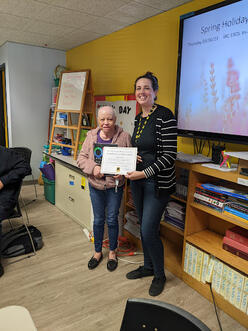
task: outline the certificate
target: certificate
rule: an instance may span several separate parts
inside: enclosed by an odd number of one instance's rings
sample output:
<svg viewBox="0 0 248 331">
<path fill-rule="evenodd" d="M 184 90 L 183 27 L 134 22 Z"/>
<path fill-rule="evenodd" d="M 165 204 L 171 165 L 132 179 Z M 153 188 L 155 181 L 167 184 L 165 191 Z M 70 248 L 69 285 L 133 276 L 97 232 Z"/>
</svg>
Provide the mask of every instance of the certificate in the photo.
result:
<svg viewBox="0 0 248 331">
<path fill-rule="evenodd" d="M 103 149 L 103 153 L 101 167 L 101 173 L 105 174 L 120 175 L 124 175 L 128 172 L 130 172 L 136 170 L 137 152 L 137 148 L 135 147 L 111 147 L 105 146 Z"/>
</svg>

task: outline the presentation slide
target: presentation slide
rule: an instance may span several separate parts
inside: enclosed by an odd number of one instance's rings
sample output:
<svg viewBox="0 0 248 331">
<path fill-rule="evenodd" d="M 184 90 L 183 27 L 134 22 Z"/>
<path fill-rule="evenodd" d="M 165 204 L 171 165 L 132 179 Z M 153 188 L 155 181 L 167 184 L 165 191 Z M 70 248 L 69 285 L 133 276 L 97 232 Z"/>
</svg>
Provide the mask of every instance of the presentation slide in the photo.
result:
<svg viewBox="0 0 248 331">
<path fill-rule="evenodd" d="M 248 136 L 248 1 L 245 0 L 198 15 L 184 19 L 181 59 L 180 86 L 179 93 L 178 118 L 178 128 L 184 130 L 188 130 Z"/>
</svg>

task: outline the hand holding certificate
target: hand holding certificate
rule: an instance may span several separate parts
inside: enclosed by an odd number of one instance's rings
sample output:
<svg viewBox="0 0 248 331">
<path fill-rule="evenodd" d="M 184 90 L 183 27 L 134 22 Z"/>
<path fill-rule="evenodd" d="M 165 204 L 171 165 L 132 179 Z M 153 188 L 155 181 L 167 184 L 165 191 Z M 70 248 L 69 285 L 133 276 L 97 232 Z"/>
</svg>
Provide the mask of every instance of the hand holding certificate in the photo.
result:
<svg viewBox="0 0 248 331">
<path fill-rule="evenodd" d="M 103 155 L 101 165 L 101 173 L 105 174 L 122 175 L 126 175 L 128 171 L 129 172 L 135 171 L 136 167 L 137 155 L 137 148 L 135 147 L 111 147 L 105 146 L 103 150 Z"/>
</svg>

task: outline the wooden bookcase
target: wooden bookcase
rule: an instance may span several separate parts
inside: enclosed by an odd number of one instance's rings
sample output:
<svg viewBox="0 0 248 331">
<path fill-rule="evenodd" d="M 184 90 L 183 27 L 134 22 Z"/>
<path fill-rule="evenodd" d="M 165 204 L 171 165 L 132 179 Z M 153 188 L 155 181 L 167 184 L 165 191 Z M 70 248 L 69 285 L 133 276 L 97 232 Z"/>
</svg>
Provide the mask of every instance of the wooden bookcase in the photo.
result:
<svg viewBox="0 0 248 331">
<path fill-rule="evenodd" d="M 183 265 L 186 241 L 211 255 L 215 256 L 219 260 L 247 276 L 248 274 L 248 261 L 241 258 L 226 251 L 222 247 L 222 242 L 226 229 L 233 227 L 235 225 L 248 229 L 248 222 L 238 220 L 227 216 L 213 209 L 194 202 L 194 195 L 196 183 L 204 183 L 208 182 L 237 189 L 240 191 L 248 191 L 247 187 L 242 185 L 237 184 L 240 176 L 238 171 L 225 172 L 208 168 L 197 164 L 190 165 L 189 178 L 188 195 L 187 199 L 186 218 L 184 237 L 184 242 L 182 256 L 182 269 L 183 271 Z M 244 313 L 227 301 L 220 295 L 214 292 L 214 296 L 218 307 L 234 318 L 244 326 L 248 327 L 248 315 Z M 204 284 L 196 280 L 186 273 L 182 271 L 182 278 L 185 282 L 209 300 L 212 301 L 211 293 L 209 284 Z"/>
<path fill-rule="evenodd" d="M 176 163 L 177 176 L 182 169 L 187 169 L 189 173 L 187 201 L 177 196 L 172 196 L 173 198 L 186 204 L 186 212 L 185 229 L 182 231 L 171 225 L 161 221 L 160 232 L 164 246 L 165 264 L 165 268 L 181 279 L 209 300 L 212 301 L 212 298 L 209 284 L 203 284 L 184 272 L 184 258 L 186 241 L 209 254 L 214 256 L 226 264 L 236 269 L 244 275 L 248 276 L 248 261 L 245 260 L 226 251 L 222 247 L 222 242 L 226 229 L 237 225 L 248 229 L 248 222 L 241 222 L 234 218 L 228 217 L 223 214 L 212 209 L 194 202 L 194 195 L 196 183 L 214 183 L 218 185 L 227 186 L 243 191 L 248 192 L 248 187 L 238 184 L 239 170 L 230 172 L 225 172 L 205 167 L 198 164 L 191 164 L 178 161 Z M 241 324 L 248 328 L 248 315 L 238 309 L 218 294 L 214 292 L 214 296 L 218 307 L 227 313 L 235 319 Z M 140 241 L 132 236 L 128 231 L 124 231 L 124 235 L 126 235 L 139 247 L 141 247 Z M 131 207 L 128 203 L 127 190 L 125 190 L 125 206 L 124 215 Z"/>
</svg>

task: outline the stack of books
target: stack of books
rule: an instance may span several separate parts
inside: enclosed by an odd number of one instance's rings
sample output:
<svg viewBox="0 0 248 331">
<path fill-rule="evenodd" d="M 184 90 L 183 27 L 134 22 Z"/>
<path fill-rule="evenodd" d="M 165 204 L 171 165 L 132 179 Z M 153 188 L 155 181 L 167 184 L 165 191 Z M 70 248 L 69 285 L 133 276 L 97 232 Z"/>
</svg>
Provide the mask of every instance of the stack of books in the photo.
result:
<svg viewBox="0 0 248 331">
<path fill-rule="evenodd" d="M 203 283 L 211 283 L 213 290 L 234 306 L 243 312 L 248 315 L 248 277 L 236 270 L 230 267 L 215 257 L 209 254 L 186 242 L 185 250 L 184 267 L 184 271 L 192 277 Z"/>
<path fill-rule="evenodd" d="M 184 230 L 185 224 L 185 205 L 179 202 L 172 200 L 173 201 L 169 201 L 165 210 L 164 219 L 165 222 L 170 224 L 182 230 Z"/>
<path fill-rule="evenodd" d="M 224 213 L 228 216 L 235 217 L 236 215 L 238 219 L 243 218 L 243 219 L 248 221 L 248 200 L 233 197 L 229 197 L 226 204 L 224 208 Z"/>
<path fill-rule="evenodd" d="M 180 198 L 184 200 L 187 200 L 188 185 L 189 171 L 190 170 L 185 169 L 181 168 L 183 169 L 180 169 L 180 173 L 177 176 L 176 191 L 175 195 Z"/>
<path fill-rule="evenodd" d="M 209 188 L 204 187 L 205 184 L 197 183 L 195 190 L 194 197 L 194 201 L 201 204 L 214 209 L 221 212 L 223 211 L 225 204 L 227 200 L 227 195 L 220 192 L 217 192 Z"/>
<path fill-rule="evenodd" d="M 223 248 L 231 253 L 236 255 L 246 260 L 248 260 L 248 230 L 237 226 L 227 230 L 226 233 L 225 237 L 223 239 Z"/>
<path fill-rule="evenodd" d="M 138 238 L 141 239 L 140 232 L 140 226 L 138 217 L 135 211 L 134 210 L 127 212 L 125 215 L 125 220 L 124 229 L 125 229 L 133 235 Z"/>
</svg>

